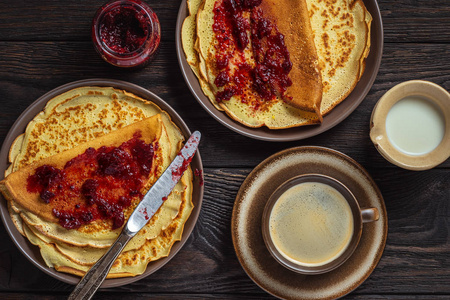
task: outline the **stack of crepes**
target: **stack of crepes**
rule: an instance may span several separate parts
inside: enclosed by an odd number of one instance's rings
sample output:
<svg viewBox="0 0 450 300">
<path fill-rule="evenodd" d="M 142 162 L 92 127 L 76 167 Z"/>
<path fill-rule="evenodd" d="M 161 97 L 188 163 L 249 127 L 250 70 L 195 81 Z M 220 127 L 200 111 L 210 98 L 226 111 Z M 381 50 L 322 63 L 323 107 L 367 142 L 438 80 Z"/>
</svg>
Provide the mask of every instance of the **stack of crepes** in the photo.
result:
<svg viewBox="0 0 450 300">
<path fill-rule="evenodd" d="M 38 246 L 44 260 L 48 266 L 60 271 L 81 276 L 105 253 L 121 232 L 121 227 L 114 229 L 114 219 L 96 219 L 73 229 L 64 228 L 49 204 L 42 201 L 40 194 L 30 192 L 28 180 L 41 165 L 48 165 L 62 169 L 68 161 L 86 152 L 88 148 L 99 149 L 103 146 L 116 147 L 136 137 L 147 143 L 153 150 L 151 169 L 143 182 L 143 187 L 123 210 L 124 224 L 143 195 L 176 156 L 185 139 L 178 127 L 171 121 L 170 116 L 153 103 L 121 90 L 107 87 L 82 87 L 64 93 L 50 100 L 43 111 L 36 116 L 28 125 L 25 132 L 15 140 L 11 148 L 9 157 L 11 164 L 5 175 L 9 175 L 0 184 L 1 191 L 7 199 L 11 217 L 18 230 L 32 243 Z M 192 210 L 193 172 L 189 168 L 159 210 L 149 222 L 128 244 L 115 262 L 107 278 L 113 278 L 139 275 L 145 271 L 148 263 L 168 255 L 174 242 L 181 240 L 184 225 Z M 67 203 L 85 203 L 85 199 L 80 199 L 80 183 L 75 181 L 70 189 L 78 191 Z M 104 193 L 120 196 L 121 186 L 110 187 Z"/>
<path fill-rule="evenodd" d="M 204 93 L 218 110 L 224 111 L 233 119 L 249 127 L 257 127 L 266 126 L 271 129 L 279 129 L 319 123 L 325 115 L 346 98 L 354 88 L 364 72 L 366 59 L 370 49 L 370 27 L 372 18 L 361 0 L 339 0 L 333 1 L 307 0 L 186 0 L 189 14 L 184 21 L 181 32 L 183 49 L 188 63 L 197 77 Z M 280 88 L 277 82 L 271 83 L 273 70 L 268 59 L 280 60 L 280 49 L 271 52 L 273 47 L 269 41 L 282 33 L 290 58 L 290 64 L 281 66 L 290 69 L 288 76 L 291 83 L 286 89 Z M 272 86 L 275 97 L 269 98 L 259 91 L 257 79 L 262 79 L 264 89 Z M 236 86 L 241 85 L 242 78 L 251 82 L 243 86 L 244 92 L 233 90 Z M 246 36 L 249 41 L 243 49 L 241 40 Z M 242 64 L 250 70 L 242 77 Z M 236 32 L 236 28 L 245 28 L 245 34 Z M 261 15 L 264 26 L 256 24 Z M 258 65 L 265 59 L 263 72 Z M 229 78 L 224 81 L 223 70 L 225 70 Z M 264 52 L 258 53 L 261 44 Z M 230 97 L 222 97 L 227 93 Z"/>
</svg>

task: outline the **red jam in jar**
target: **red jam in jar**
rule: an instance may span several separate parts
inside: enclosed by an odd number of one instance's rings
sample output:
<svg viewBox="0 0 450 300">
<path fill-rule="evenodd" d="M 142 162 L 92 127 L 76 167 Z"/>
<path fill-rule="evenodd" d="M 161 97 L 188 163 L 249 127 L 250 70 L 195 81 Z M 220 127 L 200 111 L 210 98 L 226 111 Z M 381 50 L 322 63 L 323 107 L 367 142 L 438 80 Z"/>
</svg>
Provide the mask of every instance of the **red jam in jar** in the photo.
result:
<svg viewBox="0 0 450 300">
<path fill-rule="evenodd" d="M 103 5 L 97 12 L 93 20 L 92 31 L 92 37 L 94 45 L 97 51 L 102 57 L 106 61 L 113 65 L 120 67 L 134 67 L 143 66 L 150 62 L 156 54 L 160 41 L 160 24 L 156 15 L 147 4 L 139 0 L 114 0 Z"/>
</svg>

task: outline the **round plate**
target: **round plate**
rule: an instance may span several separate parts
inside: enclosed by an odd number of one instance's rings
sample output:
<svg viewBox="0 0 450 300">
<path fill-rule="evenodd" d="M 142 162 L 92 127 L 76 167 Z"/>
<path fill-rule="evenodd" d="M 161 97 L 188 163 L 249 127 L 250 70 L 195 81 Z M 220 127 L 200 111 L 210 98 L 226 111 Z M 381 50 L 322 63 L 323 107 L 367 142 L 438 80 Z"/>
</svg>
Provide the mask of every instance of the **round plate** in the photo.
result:
<svg viewBox="0 0 450 300">
<path fill-rule="evenodd" d="M 145 99 L 152 101 L 171 116 L 173 122 L 179 127 L 186 139 L 191 135 L 190 131 L 179 115 L 165 102 L 160 98 L 151 92 L 139 86 L 124 81 L 100 79 L 90 79 L 73 82 L 58 87 L 42 96 L 29 106 L 19 117 L 13 125 L 5 139 L 0 152 L 0 174 L 3 174 L 8 165 L 8 153 L 12 143 L 16 137 L 24 132 L 27 125 L 44 107 L 48 101 L 58 95 L 75 88 L 85 86 L 103 86 L 112 87 L 125 90 Z M 101 288 L 115 287 L 131 283 L 141 279 L 151 274 L 156 271 L 172 259 L 184 244 L 192 231 L 198 218 L 201 207 L 203 195 L 203 185 L 199 183 L 199 178 L 195 175 L 194 180 L 193 198 L 194 208 L 189 218 L 185 224 L 181 241 L 175 243 L 170 252 L 169 256 L 149 263 L 146 270 L 143 274 L 134 277 L 130 277 L 113 279 L 106 279 L 101 286 Z M 9 215 L 6 201 L 2 196 L 0 204 L 0 211 L 2 220 L 8 233 L 21 252 L 35 265 L 41 270 L 47 274 L 66 283 L 75 284 L 79 283 L 80 277 L 68 274 L 57 272 L 55 269 L 47 267 L 41 255 L 38 247 L 32 244 L 23 236 L 18 231 L 14 225 Z M 198 150 L 191 163 L 192 170 L 203 170 L 200 154 Z"/>
<path fill-rule="evenodd" d="M 372 86 L 378 72 L 381 60 L 383 48 L 383 29 L 381 15 L 376 0 L 364 0 L 364 4 L 372 16 L 373 20 L 371 30 L 371 47 L 369 55 L 366 61 L 366 67 L 363 75 L 350 95 L 340 104 L 324 117 L 323 122 L 319 125 L 311 125 L 279 130 L 271 130 L 266 127 L 256 128 L 251 128 L 233 120 L 224 112 L 218 111 L 204 94 L 196 77 L 186 60 L 181 41 L 181 26 L 188 13 L 186 5 L 186 1 L 183 0 L 179 9 L 176 27 L 176 45 L 179 64 L 185 80 L 192 93 L 204 109 L 213 117 L 223 125 L 238 133 L 252 138 L 269 141 L 291 141 L 304 139 L 321 133 L 333 127 L 338 124 L 354 111 L 363 100 Z"/>
<path fill-rule="evenodd" d="M 292 299 L 333 299 L 341 297 L 356 289 L 373 272 L 381 257 L 386 243 L 387 233 L 387 214 L 382 196 L 378 188 L 367 172 L 359 164 L 349 157 L 337 151 L 320 147 L 296 147 L 279 152 L 266 159 L 253 170 L 244 181 L 237 195 L 232 214 L 232 234 L 233 242 L 237 256 L 243 268 L 252 280 L 267 292 L 279 298 Z M 293 177 L 310 173 L 322 174 L 335 178 L 348 187 L 355 196 L 362 208 L 371 207 L 376 207 L 381 215 L 378 221 L 364 224 L 360 242 L 354 253 L 343 265 L 328 273 L 317 275 L 304 275 L 288 270 L 280 264 L 271 256 L 264 243 L 261 230 L 262 214 L 266 203 L 272 193 L 284 182 Z"/>
</svg>

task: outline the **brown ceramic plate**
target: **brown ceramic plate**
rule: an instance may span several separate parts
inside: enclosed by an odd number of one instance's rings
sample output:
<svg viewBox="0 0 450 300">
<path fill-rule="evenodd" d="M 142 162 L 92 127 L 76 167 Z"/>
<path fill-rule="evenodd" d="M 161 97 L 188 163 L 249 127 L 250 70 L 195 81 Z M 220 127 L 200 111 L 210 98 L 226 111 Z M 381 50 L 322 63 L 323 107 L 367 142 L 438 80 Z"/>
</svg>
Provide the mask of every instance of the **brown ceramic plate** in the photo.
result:
<svg viewBox="0 0 450 300">
<path fill-rule="evenodd" d="M 375 183 L 370 176 L 359 164 L 349 157 L 337 151 L 321 147 L 296 147 L 279 152 L 268 158 L 261 163 L 251 172 L 243 183 L 238 193 L 234 206 L 232 216 L 232 237 L 237 256 L 243 268 L 252 280 L 267 292 L 277 297 L 287 299 L 333 299 L 341 297 L 356 289 L 373 272 L 381 257 L 386 243 L 387 233 L 387 213 L 381 193 Z M 271 256 L 264 243 L 261 230 L 262 214 L 266 203 L 272 193 L 283 183 L 294 176 L 311 173 L 326 175 L 335 178 L 348 187 L 355 196 L 362 208 L 369 207 L 375 207 L 379 210 L 380 216 L 378 221 L 364 224 L 361 240 L 353 255 L 341 266 L 330 272 L 318 275 L 304 275 L 288 270 L 280 264 Z"/>
<path fill-rule="evenodd" d="M 8 164 L 8 153 L 11 145 L 15 138 L 24 132 L 27 125 L 44 107 L 49 100 L 58 95 L 74 88 L 85 86 L 107 86 L 125 90 L 143 98 L 152 101 L 171 116 L 173 122 L 180 128 L 186 139 L 191 135 L 190 131 L 179 115 L 165 102 L 160 98 L 151 92 L 141 87 L 131 83 L 116 80 L 96 79 L 90 79 L 69 83 L 56 88 L 42 96 L 29 106 L 19 117 L 13 125 L 5 139 L 0 152 L 0 174 L 4 174 Z M 170 261 L 185 243 L 193 229 L 197 220 L 201 207 L 204 187 L 199 183 L 199 179 L 195 175 L 194 183 L 193 198 L 194 208 L 188 220 L 185 225 L 181 241 L 175 243 L 170 252 L 169 256 L 149 263 L 146 270 L 143 274 L 133 277 L 113 279 L 106 279 L 101 287 L 104 288 L 121 286 L 127 284 L 137 281 L 153 273 Z M 71 284 L 78 284 L 80 277 L 55 271 L 53 268 L 48 268 L 43 260 L 38 247 L 33 245 L 24 237 L 18 232 L 9 215 L 6 200 L 1 196 L 0 207 L 1 218 L 6 229 L 15 244 L 24 255 L 36 266 L 45 273 L 64 282 Z M 193 170 L 203 170 L 200 154 L 198 150 L 191 163 Z"/>
<path fill-rule="evenodd" d="M 222 124 L 232 130 L 238 133 L 252 138 L 269 141 L 280 141 L 278 142 L 299 140 L 314 136 L 330 129 L 341 122 L 355 110 L 363 100 L 371 88 L 378 72 L 381 60 L 383 48 L 383 28 L 381 16 L 376 0 L 364 0 L 364 3 L 373 18 L 371 30 L 371 47 L 369 55 L 366 61 L 365 72 L 353 91 L 345 100 L 324 117 L 322 124 L 277 130 L 271 130 L 265 127 L 259 128 L 251 128 L 233 120 L 223 112 L 217 110 L 203 93 L 198 81 L 195 75 L 192 71 L 186 60 L 181 43 L 181 26 L 188 13 L 186 4 L 186 0 L 182 0 L 178 15 L 176 27 L 176 42 L 177 54 L 180 67 L 186 82 L 193 95 L 204 109 L 213 117 Z"/>
</svg>

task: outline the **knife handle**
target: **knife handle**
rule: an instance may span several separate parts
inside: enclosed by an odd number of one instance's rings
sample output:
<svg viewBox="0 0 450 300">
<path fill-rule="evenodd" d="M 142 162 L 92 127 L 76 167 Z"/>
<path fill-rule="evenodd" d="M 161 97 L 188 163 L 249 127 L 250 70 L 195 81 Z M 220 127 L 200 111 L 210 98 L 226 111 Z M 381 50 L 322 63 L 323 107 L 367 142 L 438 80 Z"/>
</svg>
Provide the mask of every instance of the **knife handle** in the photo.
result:
<svg viewBox="0 0 450 300">
<path fill-rule="evenodd" d="M 106 277 L 114 262 L 128 242 L 132 237 L 127 232 L 123 231 L 112 245 L 108 251 L 99 259 L 95 265 L 93 265 L 80 281 L 68 298 L 68 300 L 87 300 L 91 299 L 94 294 L 102 283 Z"/>
</svg>

